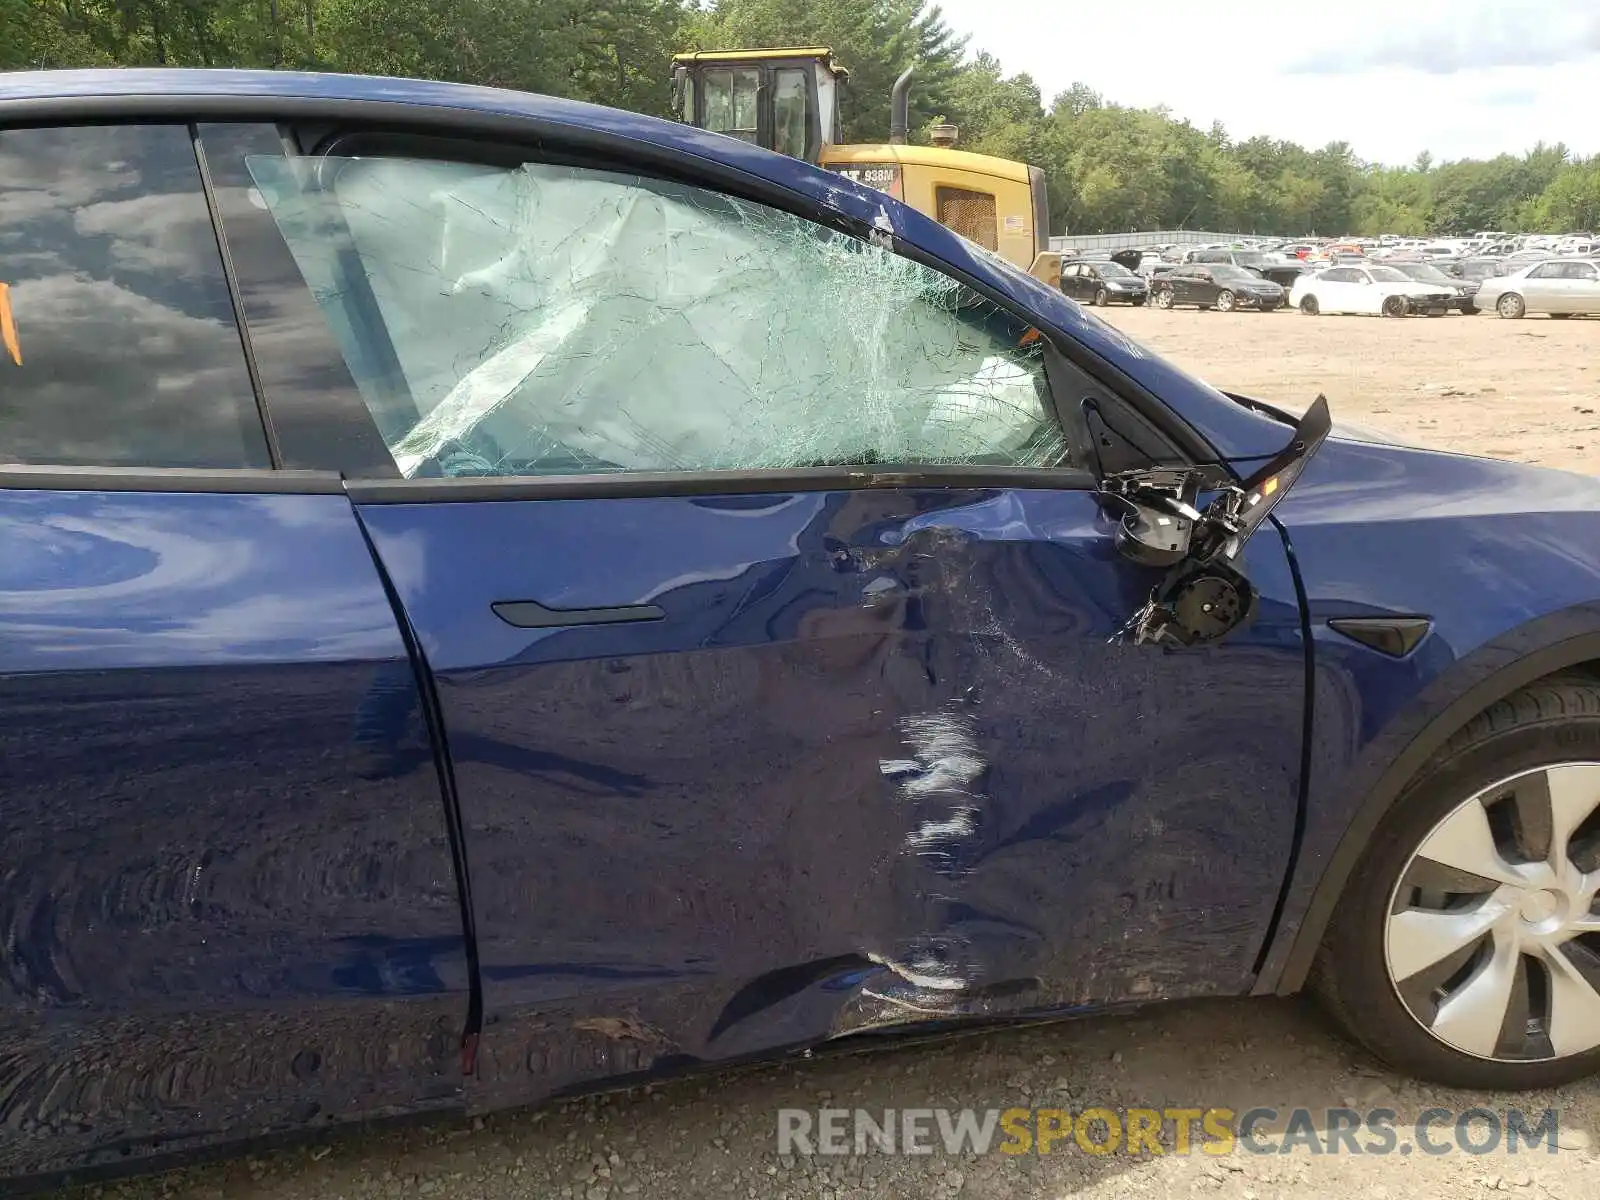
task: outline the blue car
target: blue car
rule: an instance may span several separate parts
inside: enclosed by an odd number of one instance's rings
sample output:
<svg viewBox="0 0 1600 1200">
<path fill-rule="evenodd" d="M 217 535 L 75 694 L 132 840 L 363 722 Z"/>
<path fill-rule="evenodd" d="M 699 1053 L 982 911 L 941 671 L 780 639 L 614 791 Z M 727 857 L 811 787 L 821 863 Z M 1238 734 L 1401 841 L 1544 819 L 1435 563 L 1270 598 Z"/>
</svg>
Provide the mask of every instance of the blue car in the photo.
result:
<svg viewBox="0 0 1600 1200">
<path fill-rule="evenodd" d="M 731 138 L 624 112 L 476 87 L 301 73 L 129 71 L 7 75 L 0 91 L 0 1171 L 10 1186 L 132 1168 L 225 1143 L 403 1115 L 479 1111 L 892 1034 L 1198 997 L 1316 992 L 1352 1036 L 1398 1070 L 1470 1089 L 1553 1087 L 1600 1065 L 1600 484 L 1588 478 L 1395 445 L 1334 423 L 1320 397 L 1295 416 L 1195 380 L 1051 289 L 878 192 Z"/>
</svg>

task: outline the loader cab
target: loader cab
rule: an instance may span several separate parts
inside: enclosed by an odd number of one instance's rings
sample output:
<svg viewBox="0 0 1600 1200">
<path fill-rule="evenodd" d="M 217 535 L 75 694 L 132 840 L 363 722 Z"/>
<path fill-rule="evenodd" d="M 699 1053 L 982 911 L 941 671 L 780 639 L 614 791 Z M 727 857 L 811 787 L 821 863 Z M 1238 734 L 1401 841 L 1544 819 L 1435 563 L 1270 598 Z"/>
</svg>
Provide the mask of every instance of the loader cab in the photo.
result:
<svg viewBox="0 0 1600 1200">
<path fill-rule="evenodd" d="M 674 56 L 672 72 L 674 113 L 685 123 L 738 138 L 758 146 L 817 164 L 824 148 L 839 137 L 839 94 L 848 74 L 825 47 L 789 48 L 682 53 Z"/>
</svg>

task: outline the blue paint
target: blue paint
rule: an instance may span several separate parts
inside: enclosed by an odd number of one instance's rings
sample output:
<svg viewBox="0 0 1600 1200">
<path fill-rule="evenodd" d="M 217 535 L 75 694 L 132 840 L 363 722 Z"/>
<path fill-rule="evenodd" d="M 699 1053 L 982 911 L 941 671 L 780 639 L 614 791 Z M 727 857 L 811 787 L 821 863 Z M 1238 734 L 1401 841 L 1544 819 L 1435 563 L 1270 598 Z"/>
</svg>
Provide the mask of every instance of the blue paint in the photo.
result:
<svg viewBox="0 0 1600 1200">
<path fill-rule="evenodd" d="M 127 1161 L 150 1152 L 415 1108 L 460 1106 L 458 1047 L 468 988 L 462 922 L 433 757 L 419 715 L 365 737 L 357 714 L 385 689 L 417 690 L 405 648 L 349 504 L 343 497 L 0 491 L 0 846 L 0 943 L 6 947 L 0 991 L 0 1176 Z"/>
<path fill-rule="evenodd" d="M 834 987 L 799 1016 L 783 1007 L 807 994 L 782 984 L 799 965 L 875 958 L 958 980 L 965 993 L 1006 992 L 995 1012 L 1242 991 L 1267 927 L 1292 833 L 1298 777 L 1303 661 L 1298 609 L 1282 546 L 1270 533 L 1250 545 L 1250 567 L 1265 597 L 1255 626 L 1226 645 L 1188 655 L 1106 644 L 1156 577 L 1115 557 L 1107 521 L 1087 492 L 909 489 L 746 497 L 366 505 L 360 512 L 434 668 L 463 812 L 485 984 L 486 1097 L 557 1090 L 609 1072 L 608 1060 L 526 1052 L 526 1034 L 627 1013 L 652 1028 L 649 1062 L 669 1053 L 705 1062 L 827 1037 L 858 992 Z M 962 728 L 982 769 L 957 791 L 910 798 L 881 765 L 917 756 L 907 725 L 933 715 Z M 657 603 L 667 614 L 661 622 L 549 630 L 515 629 L 492 615 L 490 604 L 513 598 L 564 608 Z M 969 807 L 970 833 L 918 846 L 914 832 Z M 705 1022 L 742 993 L 741 1018 L 710 1040 Z"/>
</svg>

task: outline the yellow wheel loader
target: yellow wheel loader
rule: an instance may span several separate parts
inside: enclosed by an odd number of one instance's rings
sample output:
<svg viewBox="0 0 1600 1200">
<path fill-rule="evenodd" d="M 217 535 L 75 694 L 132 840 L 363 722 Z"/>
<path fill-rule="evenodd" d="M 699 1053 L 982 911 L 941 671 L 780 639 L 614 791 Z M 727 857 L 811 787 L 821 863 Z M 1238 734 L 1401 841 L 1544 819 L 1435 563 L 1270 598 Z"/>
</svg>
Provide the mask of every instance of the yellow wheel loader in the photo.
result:
<svg viewBox="0 0 1600 1200">
<path fill-rule="evenodd" d="M 798 47 L 684 53 L 673 56 L 673 110 L 683 122 L 814 163 L 891 195 L 1053 286 L 1059 286 L 1060 257 L 1048 249 L 1048 204 L 1043 170 L 1026 164 L 952 148 L 958 133 L 953 125 L 934 126 L 931 147 L 907 144 L 910 68 L 896 80 L 891 96 L 891 123 L 887 143 L 838 145 L 840 92 L 849 75 L 826 47 Z"/>
</svg>

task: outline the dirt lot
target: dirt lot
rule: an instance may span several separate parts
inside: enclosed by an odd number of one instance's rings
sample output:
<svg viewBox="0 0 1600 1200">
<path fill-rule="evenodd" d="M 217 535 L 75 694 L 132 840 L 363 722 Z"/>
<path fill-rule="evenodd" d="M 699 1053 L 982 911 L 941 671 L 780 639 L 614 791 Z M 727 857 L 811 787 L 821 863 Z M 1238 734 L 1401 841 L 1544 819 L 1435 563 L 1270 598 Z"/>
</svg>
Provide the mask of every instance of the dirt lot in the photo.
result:
<svg viewBox="0 0 1600 1200">
<path fill-rule="evenodd" d="M 435 1200 L 506 1200 L 510 1198 L 729 1197 L 834 1200 L 867 1196 L 1029 1198 L 1213 1195 L 1251 1200 L 1272 1197 L 1474 1197 L 1491 1193 L 1587 1200 L 1600 1194 L 1600 1080 L 1556 1094 L 1481 1097 L 1420 1087 L 1388 1074 L 1330 1034 L 1309 1004 L 1234 1000 L 967 1038 L 930 1049 L 907 1049 L 718 1077 L 458 1125 L 436 1124 L 403 1132 L 361 1134 L 103 1189 L 105 1195 L 297 1200 L 427 1195 Z M 1339 416 L 1430 445 L 1585 471 L 1600 471 L 1600 321 L 1500 320 L 1491 316 L 1404 320 L 1140 310 L 1110 311 L 1108 319 L 1212 381 L 1298 410 L 1323 390 Z M 1071 1149 L 1042 1156 L 778 1157 L 775 1142 L 778 1108 L 1010 1107 L 1020 1105 L 1083 1107 L 1386 1107 L 1396 1109 L 1400 1151 L 1393 1155 L 1316 1154 L 1304 1145 L 1283 1154 L 1093 1156 Z M 1560 1110 L 1559 1152 L 1406 1154 L 1412 1122 L 1429 1107 L 1474 1107 Z"/>
<path fill-rule="evenodd" d="M 1348 316 L 1305 317 L 1296 311 L 1228 313 L 1110 307 L 1099 312 L 1142 343 L 1222 388 L 1262 398 L 1298 413 L 1321 391 L 1327 394 L 1336 419 L 1372 426 L 1417 444 L 1593 473 L 1600 470 L 1600 320 L 1578 318 L 1560 321 L 1536 316 L 1512 322 L 1489 314 L 1396 320 Z"/>
</svg>

